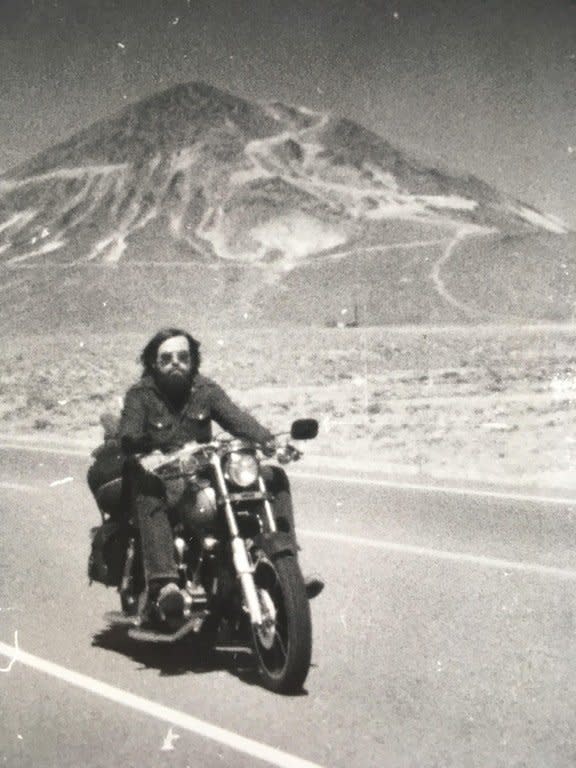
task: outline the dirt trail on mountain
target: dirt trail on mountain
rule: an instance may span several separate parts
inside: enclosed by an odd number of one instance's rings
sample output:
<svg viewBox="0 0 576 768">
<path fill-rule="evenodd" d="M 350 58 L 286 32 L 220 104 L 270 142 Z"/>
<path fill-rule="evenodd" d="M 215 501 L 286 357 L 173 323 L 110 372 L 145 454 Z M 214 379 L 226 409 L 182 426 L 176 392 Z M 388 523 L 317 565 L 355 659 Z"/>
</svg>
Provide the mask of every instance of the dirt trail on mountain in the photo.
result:
<svg viewBox="0 0 576 768">
<path fill-rule="evenodd" d="M 449 241 L 443 253 L 433 266 L 430 276 L 437 292 L 443 300 L 463 314 L 466 319 L 480 321 L 493 319 L 492 315 L 475 307 L 469 302 L 465 302 L 459 299 L 448 290 L 442 276 L 442 271 L 453 256 L 458 246 L 464 242 L 466 238 L 473 236 L 485 236 L 494 232 L 494 230 L 464 226 L 456 232 L 455 236 Z"/>
<path fill-rule="evenodd" d="M 459 231 L 447 245 L 442 255 L 436 262 L 431 272 L 431 278 L 438 293 L 446 302 L 455 308 L 465 316 L 470 319 L 481 319 L 484 313 L 456 299 L 447 289 L 441 275 L 441 271 L 451 257 L 456 248 L 463 240 L 466 236 L 465 231 Z"/>
<path fill-rule="evenodd" d="M 391 251 L 404 249 L 409 250 L 440 245 L 446 242 L 446 238 L 436 238 L 438 239 L 418 240 L 394 243 L 387 245 L 359 246 L 348 250 L 340 251 L 318 256 L 314 258 L 315 263 L 319 263 L 323 261 L 336 261 L 351 256 L 370 253 L 385 253 Z"/>
</svg>

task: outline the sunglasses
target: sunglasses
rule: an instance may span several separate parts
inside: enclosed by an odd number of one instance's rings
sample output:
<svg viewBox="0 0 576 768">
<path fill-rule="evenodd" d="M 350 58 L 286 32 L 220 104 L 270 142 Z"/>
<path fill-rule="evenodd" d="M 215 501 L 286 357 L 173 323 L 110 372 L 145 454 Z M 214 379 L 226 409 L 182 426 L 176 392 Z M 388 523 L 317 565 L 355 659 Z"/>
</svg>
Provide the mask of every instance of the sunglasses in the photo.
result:
<svg viewBox="0 0 576 768">
<path fill-rule="evenodd" d="M 183 351 L 171 352 L 165 352 L 161 353 L 158 357 L 158 364 L 160 367 L 164 367 L 168 365 L 173 361 L 183 364 L 189 364 L 191 360 L 190 352 L 181 350 Z"/>
</svg>

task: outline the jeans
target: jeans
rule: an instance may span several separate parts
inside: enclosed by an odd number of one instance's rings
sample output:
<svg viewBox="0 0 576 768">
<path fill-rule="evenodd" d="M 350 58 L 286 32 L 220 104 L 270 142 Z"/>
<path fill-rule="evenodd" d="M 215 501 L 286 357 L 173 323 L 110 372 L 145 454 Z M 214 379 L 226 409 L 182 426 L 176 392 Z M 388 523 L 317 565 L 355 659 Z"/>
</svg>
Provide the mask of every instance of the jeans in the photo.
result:
<svg viewBox="0 0 576 768">
<path fill-rule="evenodd" d="M 186 503 L 184 482 L 177 480 L 169 480 L 164 482 L 155 476 L 136 471 L 129 478 L 132 491 L 132 501 L 140 531 L 145 579 L 146 583 L 177 580 L 177 568 L 174 556 L 174 539 L 172 527 L 181 519 L 183 507 Z M 268 491 L 273 498 L 272 507 L 278 530 L 290 534 L 295 550 L 298 549 L 295 534 L 293 508 L 288 478 L 282 467 L 267 465 L 262 467 L 262 474 Z"/>
</svg>

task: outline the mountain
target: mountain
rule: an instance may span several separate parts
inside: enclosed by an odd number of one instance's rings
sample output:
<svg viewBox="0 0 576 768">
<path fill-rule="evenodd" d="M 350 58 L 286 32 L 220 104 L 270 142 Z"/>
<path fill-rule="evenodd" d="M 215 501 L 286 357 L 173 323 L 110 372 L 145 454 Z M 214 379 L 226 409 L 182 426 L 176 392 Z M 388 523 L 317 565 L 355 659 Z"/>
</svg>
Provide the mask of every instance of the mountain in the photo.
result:
<svg viewBox="0 0 576 768">
<path fill-rule="evenodd" d="M 4 273 L 0 325 L 5 330 L 39 331 L 83 327 L 106 331 L 177 322 L 189 324 L 255 322 L 273 324 L 285 322 L 326 323 L 348 318 L 354 304 L 362 322 L 373 324 L 541 319 L 563 320 L 571 317 L 574 298 L 570 279 L 574 266 L 574 237 L 561 222 L 503 194 L 473 176 L 450 173 L 419 161 L 353 121 L 280 103 L 255 104 L 202 83 L 189 83 L 161 92 L 83 130 L 0 177 L 0 267 Z"/>
</svg>

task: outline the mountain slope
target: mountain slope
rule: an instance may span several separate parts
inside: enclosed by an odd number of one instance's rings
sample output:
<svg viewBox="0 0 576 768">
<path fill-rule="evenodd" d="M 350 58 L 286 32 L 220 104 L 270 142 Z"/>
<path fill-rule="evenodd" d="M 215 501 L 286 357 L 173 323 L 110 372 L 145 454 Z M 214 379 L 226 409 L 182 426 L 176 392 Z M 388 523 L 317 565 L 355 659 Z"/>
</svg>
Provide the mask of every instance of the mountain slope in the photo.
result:
<svg viewBox="0 0 576 768">
<path fill-rule="evenodd" d="M 189 83 L 157 94 L 89 127 L 0 178 L 0 267 L 5 275 L 0 325 L 10 329 L 16 319 L 32 329 L 77 325 L 121 329 L 139 321 L 154 325 L 174 318 L 195 323 L 202 317 L 234 324 L 240 318 L 270 322 L 327 322 L 354 300 L 365 306 L 365 322 L 452 322 L 491 318 L 492 309 L 491 274 L 508 249 L 493 246 L 503 238 L 515 238 L 537 264 L 540 253 L 559 254 L 571 270 L 572 241 L 561 222 L 503 195 L 475 177 L 454 175 L 426 166 L 354 122 L 282 104 L 256 105 L 201 83 Z M 497 301 L 504 317 L 549 317 L 548 307 Z M 467 312 L 466 285 L 476 285 L 480 278 L 482 305 Z M 460 278 L 450 279 L 456 253 L 469 252 L 468 241 L 474 242 L 474 258 L 459 258 Z M 514 269 L 522 271 L 522 259 L 511 259 Z"/>
</svg>

